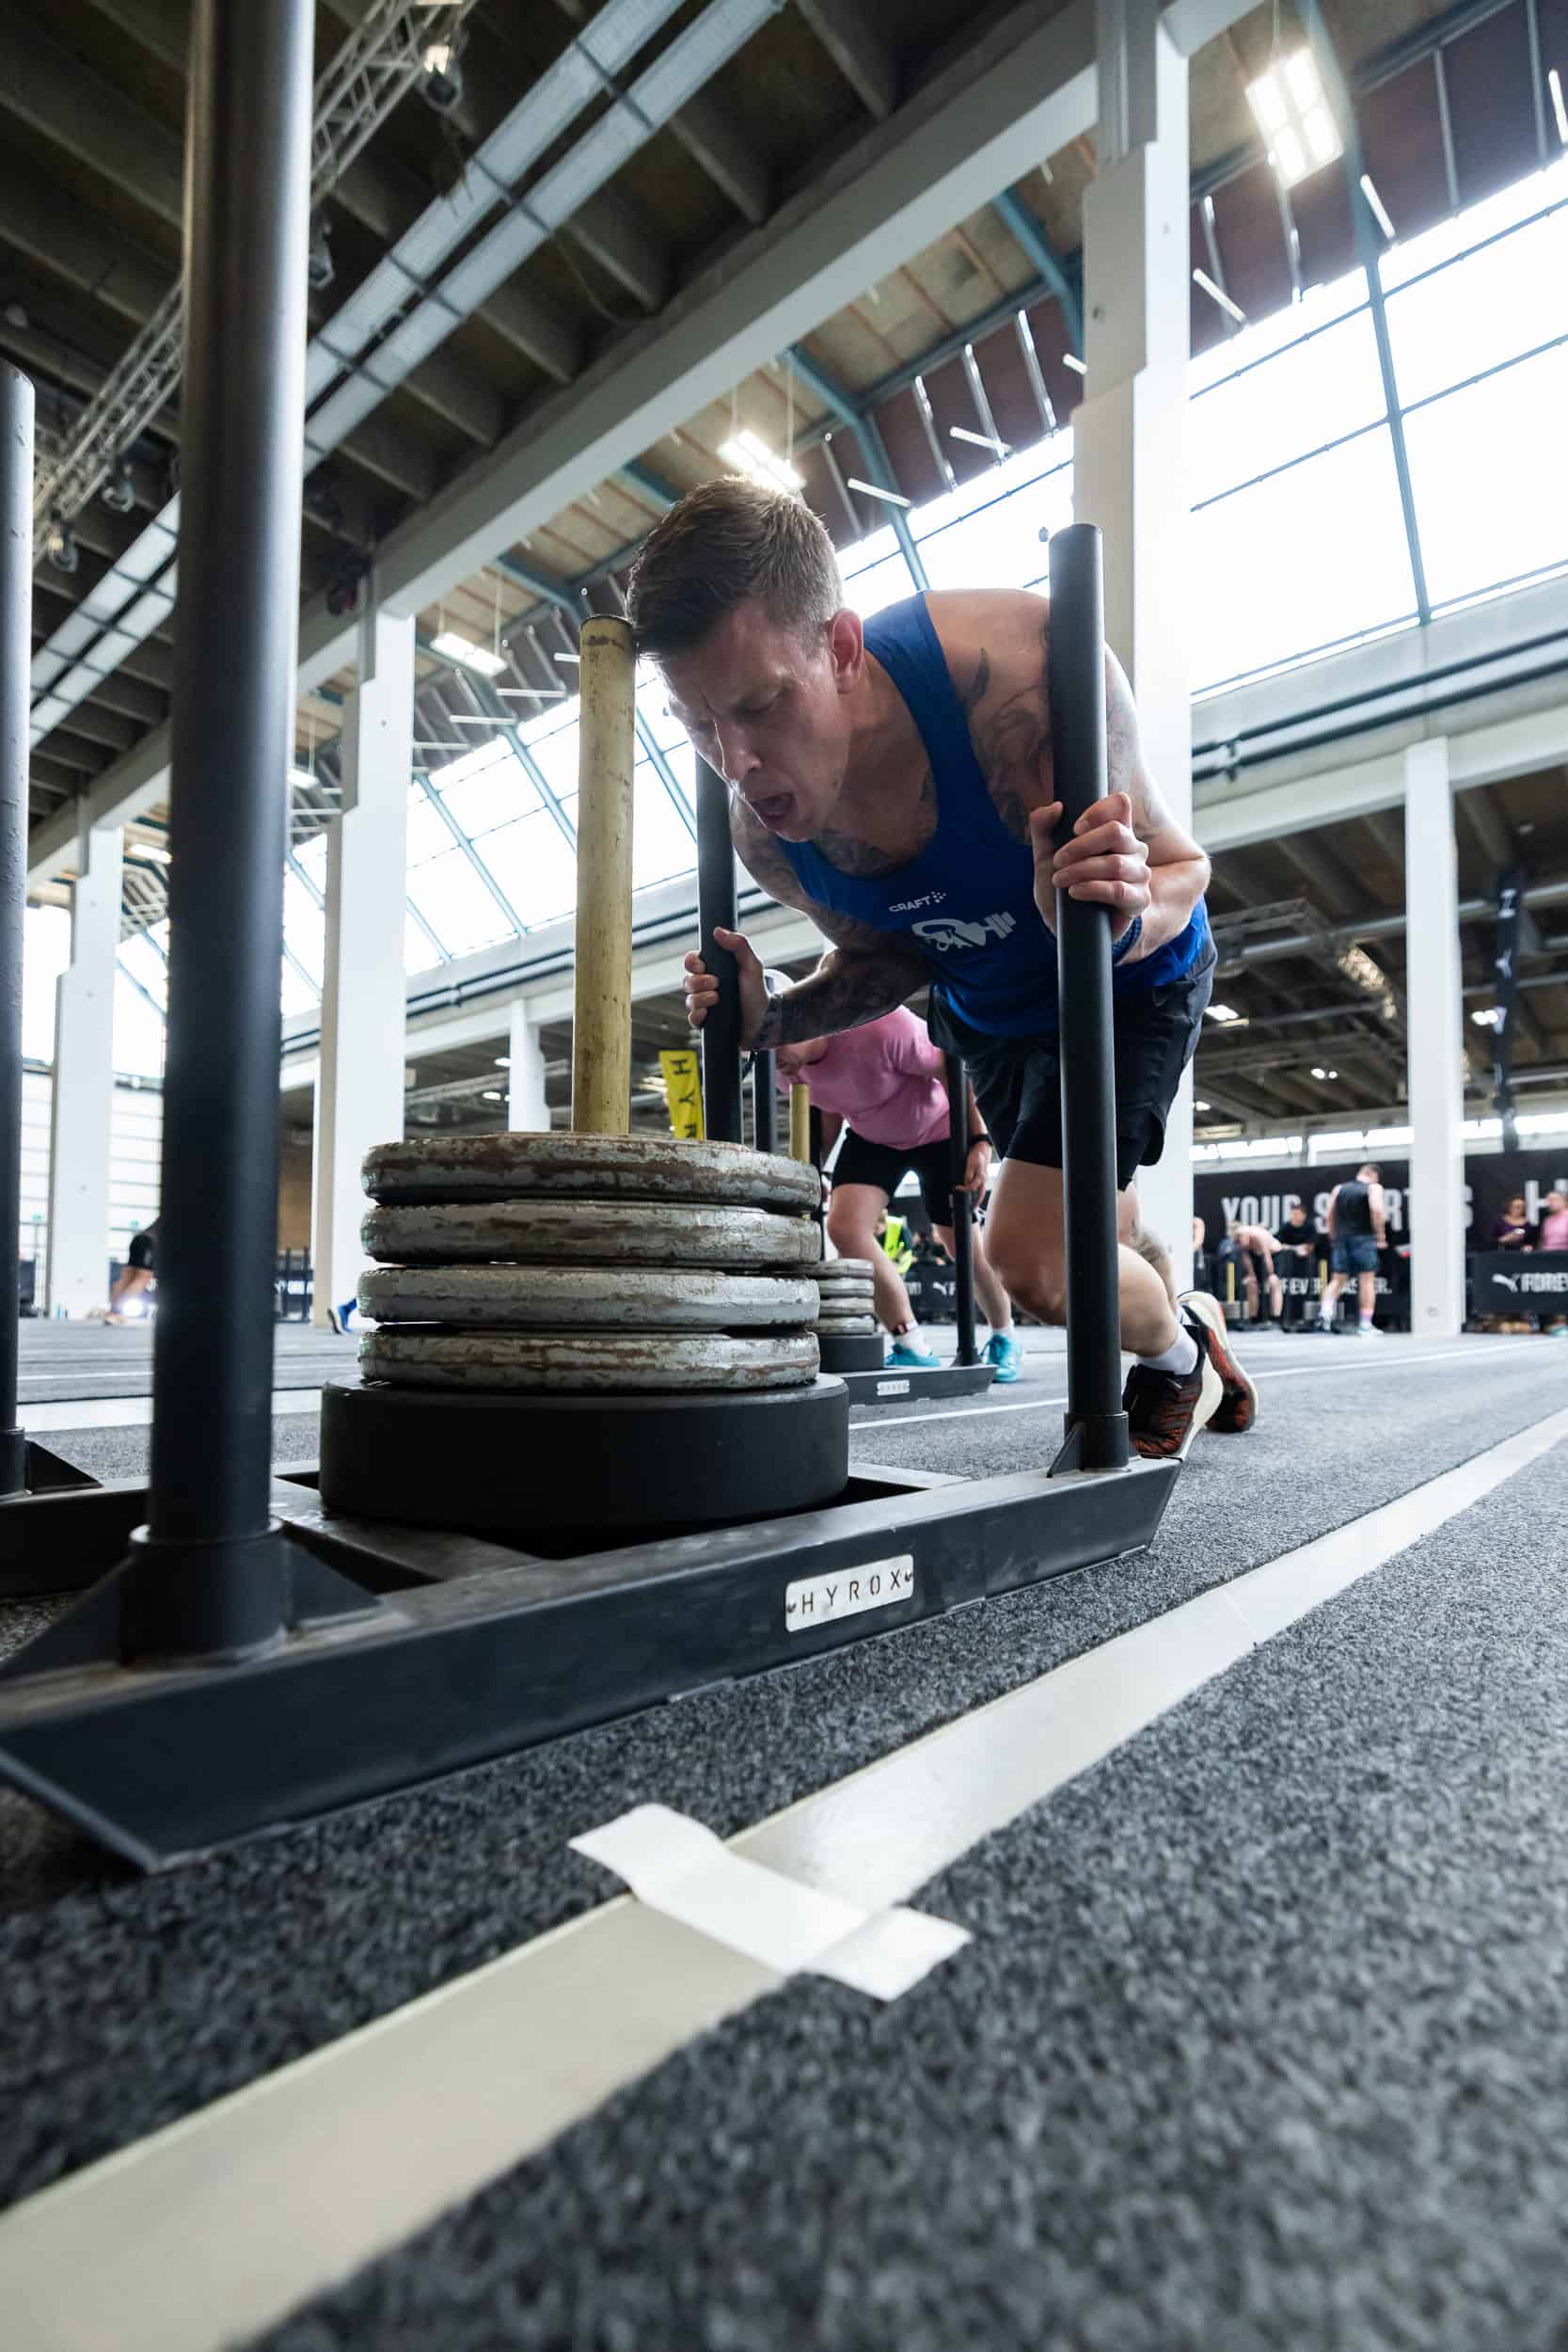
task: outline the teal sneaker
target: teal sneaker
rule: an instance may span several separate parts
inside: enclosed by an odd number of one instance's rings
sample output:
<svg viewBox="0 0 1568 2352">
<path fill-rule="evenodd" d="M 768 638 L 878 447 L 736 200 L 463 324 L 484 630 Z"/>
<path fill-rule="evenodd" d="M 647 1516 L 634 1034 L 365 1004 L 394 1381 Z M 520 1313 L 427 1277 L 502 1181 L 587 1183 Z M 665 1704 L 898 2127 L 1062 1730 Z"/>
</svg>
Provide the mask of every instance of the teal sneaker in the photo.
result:
<svg viewBox="0 0 1568 2352">
<path fill-rule="evenodd" d="M 886 1370 L 913 1370 L 938 1368 L 941 1360 L 936 1356 L 899 1341 L 895 1341 L 886 1359 Z"/>
<path fill-rule="evenodd" d="M 1015 1334 L 1010 1332 L 992 1332 L 985 1348 L 983 1360 L 992 1368 L 995 1385 L 1006 1385 L 1020 1378 L 1022 1358 L 1022 1344 Z"/>
</svg>

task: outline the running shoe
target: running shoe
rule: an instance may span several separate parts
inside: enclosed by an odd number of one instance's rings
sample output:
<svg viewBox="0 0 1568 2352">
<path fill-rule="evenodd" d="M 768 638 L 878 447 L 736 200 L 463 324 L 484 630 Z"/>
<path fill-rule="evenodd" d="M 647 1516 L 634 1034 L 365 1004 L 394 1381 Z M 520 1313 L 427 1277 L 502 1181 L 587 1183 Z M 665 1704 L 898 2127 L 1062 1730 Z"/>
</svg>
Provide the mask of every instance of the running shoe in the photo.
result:
<svg viewBox="0 0 1568 2352">
<path fill-rule="evenodd" d="M 1370 1339 L 1382 1340 L 1385 1336 L 1384 1332 L 1373 1324 L 1365 1324 L 1358 1322 L 1356 1327 L 1355 1334 L 1359 1339 L 1366 1340 Z"/>
<path fill-rule="evenodd" d="M 891 1370 L 919 1370 L 940 1368 L 940 1358 L 900 1341 L 895 1341 L 887 1357 L 885 1368 Z"/>
<path fill-rule="evenodd" d="M 1021 1374 L 1022 1356 L 1022 1345 L 1015 1334 L 1010 1332 L 992 1332 L 985 1348 L 983 1360 L 992 1368 L 995 1385 L 1006 1385 L 1017 1380 Z"/>
<path fill-rule="evenodd" d="M 1210 1339 L 1210 1356 L 1224 1386 L 1224 1394 L 1206 1426 L 1217 1434 L 1242 1434 L 1251 1427 L 1257 1416 L 1258 1392 L 1234 1354 L 1221 1304 L 1209 1294 L 1194 1291 L 1183 1294 L 1179 1303 L 1190 1319 L 1201 1321 Z"/>
<path fill-rule="evenodd" d="M 1225 1395 L 1224 1382 L 1211 1353 L 1212 1336 L 1206 1324 L 1189 1317 L 1185 1326 L 1193 1334 L 1198 1353 L 1191 1373 L 1181 1375 L 1134 1362 L 1127 1380 L 1123 1399 L 1132 1446 L 1140 1455 L 1151 1458 L 1184 1457 L 1197 1430 L 1209 1424 Z"/>
</svg>

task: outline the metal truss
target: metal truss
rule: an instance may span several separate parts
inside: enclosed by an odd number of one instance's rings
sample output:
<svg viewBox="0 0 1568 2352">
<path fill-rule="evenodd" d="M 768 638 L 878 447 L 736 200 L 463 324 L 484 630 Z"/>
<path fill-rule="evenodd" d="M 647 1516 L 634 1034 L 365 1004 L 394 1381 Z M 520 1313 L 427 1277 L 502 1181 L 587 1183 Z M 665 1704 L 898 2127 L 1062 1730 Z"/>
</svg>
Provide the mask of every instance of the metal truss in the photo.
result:
<svg viewBox="0 0 1568 2352">
<path fill-rule="evenodd" d="M 337 51 L 316 85 L 312 126 L 311 206 L 325 197 L 417 79 L 431 41 L 451 41 L 477 0 L 374 0 L 361 23 Z M 52 519 L 70 520 L 103 485 L 119 457 L 178 391 L 182 361 L 183 278 L 169 291 L 64 439 L 36 468 L 34 500 L 35 525 L 41 531 Z"/>
</svg>

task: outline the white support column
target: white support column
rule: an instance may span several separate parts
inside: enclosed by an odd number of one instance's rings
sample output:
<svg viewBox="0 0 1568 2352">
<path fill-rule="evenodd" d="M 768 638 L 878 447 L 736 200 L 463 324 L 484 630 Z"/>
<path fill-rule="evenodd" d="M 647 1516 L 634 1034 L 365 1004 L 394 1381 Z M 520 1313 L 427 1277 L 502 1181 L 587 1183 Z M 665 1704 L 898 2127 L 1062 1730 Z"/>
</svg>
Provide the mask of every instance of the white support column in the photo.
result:
<svg viewBox="0 0 1568 2352">
<path fill-rule="evenodd" d="M 546 1092 L 545 1061 L 539 1025 L 529 1019 L 526 1002 L 519 998 L 512 1004 L 510 1017 L 508 1127 L 512 1130 L 542 1132 L 549 1130 L 550 1120 Z"/>
<path fill-rule="evenodd" d="M 415 621 L 370 612 L 359 629 L 359 682 L 345 709 L 342 804 L 329 828 L 320 1067 L 316 1089 L 313 1183 L 313 1320 L 325 1326 L 331 1309 L 354 1297 L 364 1263 L 358 1233 L 366 1204 L 360 1180 L 360 1163 L 371 1146 L 402 1137 L 404 1130 L 407 799 L 412 763 Z"/>
<path fill-rule="evenodd" d="M 79 1318 L 107 1304 L 115 986 L 121 915 L 122 834 L 118 831 L 85 831 L 72 901 L 71 964 L 57 981 L 51 1137 L 47 1309 Z"/>
<path fill-rule="evenodd" d="M 1103 532 L 1106 633 L 1133 684 L 1148 766 L 1175 820 L 1188 825 L 1192 815 L 1190 690 L 1183 615 L 1190 584 L 1186 556 L 1189 524 L 1185 447 L 1189 341 L 1189 176 L 1186 61 L 1160 24 L 1158 0 L 1099 0 L 1100 172 L 1083 198 L 1086 395 L 1073 416 L 1075 516 L 1099 525 Z M 1192 1280 L 1192 1083 L 1189 1072 L 1171 1108 L 1162 1160 L 1137 1179 L 1144 1223 L 1167 1248 L 1180 1289 Z"/>
<path fill-rule="evenodd" d="M 1409 1165 L 1409 1218 L 1412 1332 L 1448 1338 L 1461 1330 L 1465 1310 L 1463 993 L 1454 815 L 1447 738 L 1411 745 L 1404 754 L 1408 1057 L 1407 1091 L 1412 1136 Z"/>
</svg>

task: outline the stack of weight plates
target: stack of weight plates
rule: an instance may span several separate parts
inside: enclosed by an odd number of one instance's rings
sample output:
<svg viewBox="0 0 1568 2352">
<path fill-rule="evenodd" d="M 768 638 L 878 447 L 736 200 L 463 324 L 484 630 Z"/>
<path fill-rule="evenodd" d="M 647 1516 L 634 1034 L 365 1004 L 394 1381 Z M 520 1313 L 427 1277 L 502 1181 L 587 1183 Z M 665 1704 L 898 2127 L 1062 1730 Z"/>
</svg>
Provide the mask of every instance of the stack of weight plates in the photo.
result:
<svg viewBox="0 0 1568 2352">
<path fill-rule="evenodd" d="M 876 1329 L 873 1310 L 873 1270 L 870 1262 L 847 1258 L 834 1258 L 813 1268 L 820 1303 L 816 1325 L 821 1335 L 850 1336 L 869 1334 Z"/>
<path fill-rule="evenodd" d="M 322 1491 L 329 1509 L 526 1535 L 554 1529 L 711 1524 L 826 1500 L 847 1478 L 847 1400 L 840 1382 L 818 1376 L 817 1179 L 812 1168 L 729 1144 L 641 1137 L 504 1133 L 391 1143 L 367 1155 L 363 1179 L 373 1202 L 362 1227 L 366 1254 L 381 1263 L 361 1281 L 359 1309 L 376 1327 L 360 1343 L 361 1387 L 324 1397 Z"/>
</svg>

